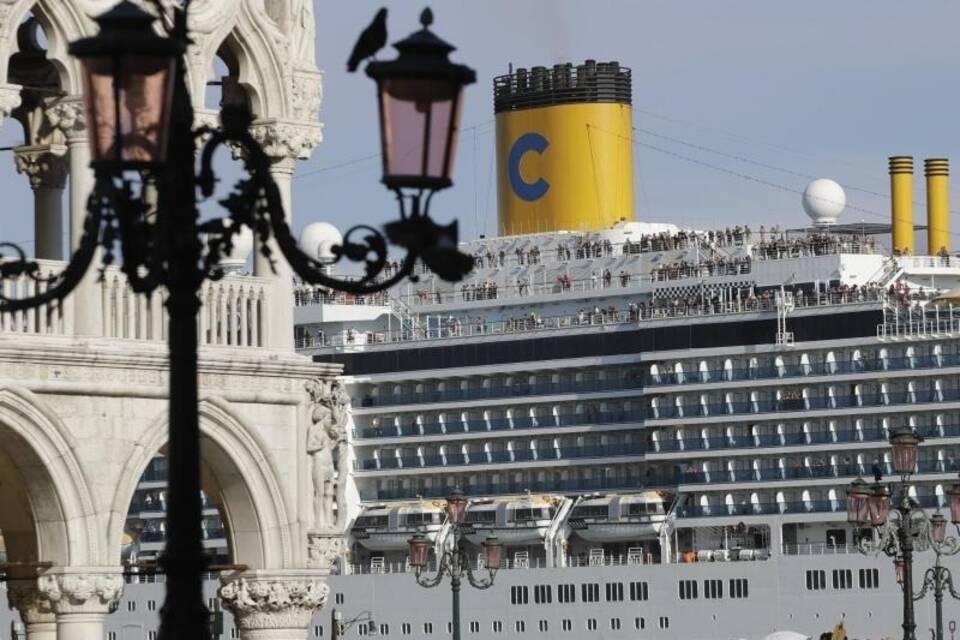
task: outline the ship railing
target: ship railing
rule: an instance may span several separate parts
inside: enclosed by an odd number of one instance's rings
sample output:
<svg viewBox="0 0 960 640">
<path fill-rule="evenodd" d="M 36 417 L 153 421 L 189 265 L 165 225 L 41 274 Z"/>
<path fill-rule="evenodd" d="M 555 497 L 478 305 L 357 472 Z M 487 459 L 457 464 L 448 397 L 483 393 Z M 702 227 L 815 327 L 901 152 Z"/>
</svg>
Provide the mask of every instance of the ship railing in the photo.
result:
<svg viewBox="0 0 960 640">
<path fill-rule="evenodd" d="M 387 306 L 389 302 L 388 292 L 381 292 L 362 295 L 331 291 L 318 286 L 312 286 L 297 283 L 294 290 L 294 306 L 335 305 L 380 306 Z"/>
<path fill-rule="evenodd" d="M 783 555 L 799 556 L 814 555 L 838 555 L 859 553 L 857 547 L 851 544 L 819 543 L 783 543 L 781 551 Z"/>
<path fill-rule="evenodd" d="M 953 256 L 896 256 L 895 259 L 901 268 L 909 271 L 921 269 L 960 269 L 960 258 Z"/>
<path fill-rule="evenodd" d="M 434 317 L 424 326 L 392 332 L 366 332 L 347 329 L 335 335 L 304 336 L 297 339 L 297 348 L 304 349 L 358 347 L 410 342 L 426 342 L 484 336 L 491 336 L 586 328 L 637 325 L 642 326 L 644 322 L 709 317 L 750 313 L 775 312 L 778 303 L 771 297 L 746 297 L 721 302 L 707 300 L 693 305 L 684 300 L 660 300 L 655 304 L 631 304 L 627 310 L 598 307 L 575 314 L 556 316 L 541 316 L 536 314 L 503 320 L 487 322 L 456 315 Z M 874 290 L 864 290 L 856 292 L 793 296 L 795 308 L 808 308 L 869 303 L 885 300 L 885 292 Z"/>
</svg>

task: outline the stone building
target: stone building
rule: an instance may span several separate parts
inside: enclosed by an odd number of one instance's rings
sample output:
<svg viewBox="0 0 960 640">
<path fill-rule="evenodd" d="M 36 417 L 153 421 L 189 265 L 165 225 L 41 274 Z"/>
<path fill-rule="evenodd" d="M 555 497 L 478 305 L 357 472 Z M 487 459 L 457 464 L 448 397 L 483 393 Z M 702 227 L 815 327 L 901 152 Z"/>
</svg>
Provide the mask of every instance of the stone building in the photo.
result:
<svg viewBox="0 0 960 640">
<path fill-rule="evenodd" d="M 0 316 L 0 526 L 6 546 L 9 603 L 20 611 L 30 640 L 104 638 L 103 623 L 123 593 L 121 542 L 129 504 L 143 472 L 166 443 L 167 372 L 166 325 L 162 291 L 148 298 L 133 294 L 118 268 L 94 269 L 64 304 Z M 222 596 L 244 636 L 303 637 L 312 615 L 326 600 L 325 575 L 339 548 L 335 530 L 315 531 L 313 476 L 316 459 L 306 447 L 312 420 L 337 371 L 293 354 L 292 279 L 285 263 L 274 270 L 254 251 L 252 275 L 242 273 L 246 255 L 238 251 L 234 273 L 202 289 L 200 380 L 204 493 L 215 503 L 226 527 L 231 562 L 247 566 L 247 571 L 223 577 Z M 13 151 L 17 169 L 34 189 L 35 256 L 50 273 L 62 267 L 81 232 L 92 176 L 78 62 L 67 55 L 67 43 L 94 32 L 92 17 L 109 8 L 114 0 L 0 0 L 0 101 L 0 118 L 14 120 L 23 126 L 24 142 Z M 315 65 L 312 0 L 195 0 L 189 16 L 194 42 L 188 53 L 189 81 L 200 124 L 216 125 L 219 105 L 205 104 L 210 80 L 221 82 L 220 104 L 245 100 L 256 118 L 252 131 L 273 160 L 273 174 L 291 211 L 290 182 L 297 160 L 307 158 L 320 140 L 321 75 Z M 26 295 L 44 286 L 30 279 L 2 281 L 6 294 Z M 212 69 L 226 69 L 221 77 L 212 77 Z"/>
</svg>

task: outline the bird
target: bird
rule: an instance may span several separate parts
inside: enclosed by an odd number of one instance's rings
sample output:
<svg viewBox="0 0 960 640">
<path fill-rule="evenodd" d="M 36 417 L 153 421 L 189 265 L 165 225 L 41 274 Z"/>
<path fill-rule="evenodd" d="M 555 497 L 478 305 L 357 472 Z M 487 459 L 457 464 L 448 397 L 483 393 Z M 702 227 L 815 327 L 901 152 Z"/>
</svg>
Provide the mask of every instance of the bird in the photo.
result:
<svg viewBox="0 0 960 640">
<path fill-rule="evenodd" d="M 347 64 L 348 72 L 354 73 L 362 61 L 374 55 L 385 46 L 387 39 L 387 31 L 386 27 L 387 9 L 382 7 L 377 13 L 371 23 L 360 35 L 355 45 Z"/>
<path fill-rule="evenodd" d="M 880 483 L 883 478 L 883 470 L 878 459 L 875 459 L 872 466 L 872 471 L 876 483 Z"/>
</svg>

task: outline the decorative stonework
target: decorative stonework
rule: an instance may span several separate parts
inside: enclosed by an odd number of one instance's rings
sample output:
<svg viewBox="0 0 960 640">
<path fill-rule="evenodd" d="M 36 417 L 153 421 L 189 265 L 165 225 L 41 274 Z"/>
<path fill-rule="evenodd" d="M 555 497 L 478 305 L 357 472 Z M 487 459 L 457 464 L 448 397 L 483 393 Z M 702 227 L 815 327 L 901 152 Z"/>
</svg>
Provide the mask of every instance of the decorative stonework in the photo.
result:
<svg viewBox="0 0 960 640">
<path fill-rule="evenodd" d="M 237 578 L 221 577 L 220 597 L 225 607 L 229 608 L 241 630 L 280 629 L 307 629 L 316 611 L 323 607 L 329 594 L 329 588 L 322 577 L 301 574 L 268 574 L 250 573 Z"/>
<path fill-rule="evenodd" d="M 54 612 L 58 614 L 69 613 L 107 613 L 113 611 L 119 602 L 123 588 L 123 578 L 119 571 L 115 573 L 81 571 L 77 572 L 45 574 L 38 578 L 38 586 L 41 596 L 49 601 Z"/>
<path fill-rule="evenodd" d="M 294 72 L 291 81 L 291 95 L 292 115 L 295 120 L 311 123 L 319 123 L 321 105 L 323 96 L 322 77 L 321 72 L 299 71 Z"/>
<path fill-rule="evenodd" d="M 25 624 L 34 624 L 55 621 L 55 614 L 53 610 L 51 601 L 40 593 L 36 578 L 30 579 L 9 579 L 6 586 L 9 606 L 18 610 Z"/>
<path fill-rule="evenodd" d="M 64 156 L 67 150 L 66 146 L 52 144 L 48 145 L 19 147 L 14 150 L 14 158 L 17 172 L 27 176 L 33 189 L 47 188 L 52 189 L 61 189 L 65 187 L 68 167 Z"/>
<path fill-rule="evenodd" d="M 311 460 L 311 475 L 313 487 L 313 526 L 315 530 L 338 533 L 343 524 L 338 516 L 343 510 L 343 480 L 339 478 L 334 453 L 341 461 L 345 459 L 346 429 L 350 398 L 341 382 L 317 378 L 306 383 L 305 388 L 310 399 L 310 425 L 307 431 L 306 451 Z"/>
<path fill-rule="evenodd" d="M 275 161 L 290 159 L 305 159 L 309 158 L 314 148 L 319 145 L 322 140 L 322 131 L 319 124 L 314 125 L 290 122 L 273 121 L 254 124 L 251 128 L 251 133 L 254 139 L 261 145 L 268 156 Z"/>
<path fill-rule="evenodd" d="M 6 118 L 10 116 L 13 111 L 21 105 L 21 90 L 19 86 L 13 85 L 0 85 L 0 124 Z M 5 5 L 0 4 L 0 8 Z M 3 16 L 0 16 L 1 21 Z"/>
<path fill-rule="evenodd" d="M 318 532 L 310 532 L 308 536 L 308 567 L 335 574 L 339 572 L 339 560 L 344 557 L 347 551 L 347 546 L 343 534 Z"/>
<path fill-rule="evenodd" d="M 57 101 L 47 108 L 46 115 L 51 126 L 60 131 L 67 140 L 82 139 L 86 137 L 86 114 L 82 100 L 78 97 Z"/>
</svg>

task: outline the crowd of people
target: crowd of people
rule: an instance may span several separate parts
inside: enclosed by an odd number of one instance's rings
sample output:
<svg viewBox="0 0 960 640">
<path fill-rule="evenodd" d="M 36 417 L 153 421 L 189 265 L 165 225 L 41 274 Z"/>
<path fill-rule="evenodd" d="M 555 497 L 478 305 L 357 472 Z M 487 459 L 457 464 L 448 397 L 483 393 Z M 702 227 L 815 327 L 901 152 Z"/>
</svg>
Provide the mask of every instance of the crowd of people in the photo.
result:
<svg viewBox="0 0 960 640">
<path fill-rule="evenodd" d="M 781 233 L 771 234 L 753 246 L 752 251 L 754 257 L 758 259 L 781 259 L 785 258 L 826 255 L 832 255 L 838 253 L 874 253 L 876 249 L 875 240 L 871 237 L 849 235 L 814 233 L 791 237 Z"/>
<path fill-rule="evenodd" d="M 679 261 L 655 267 L 651 272 L 651 276 L 655 281 L 674 280 L 678 279 L 723 276 L 747 274 L 751 272 L 751 259 L 747 257 L 734 258 L 730 257 L 716 257 L 700 262 L 699 264 L 686 261 Z"/>
</svg>

